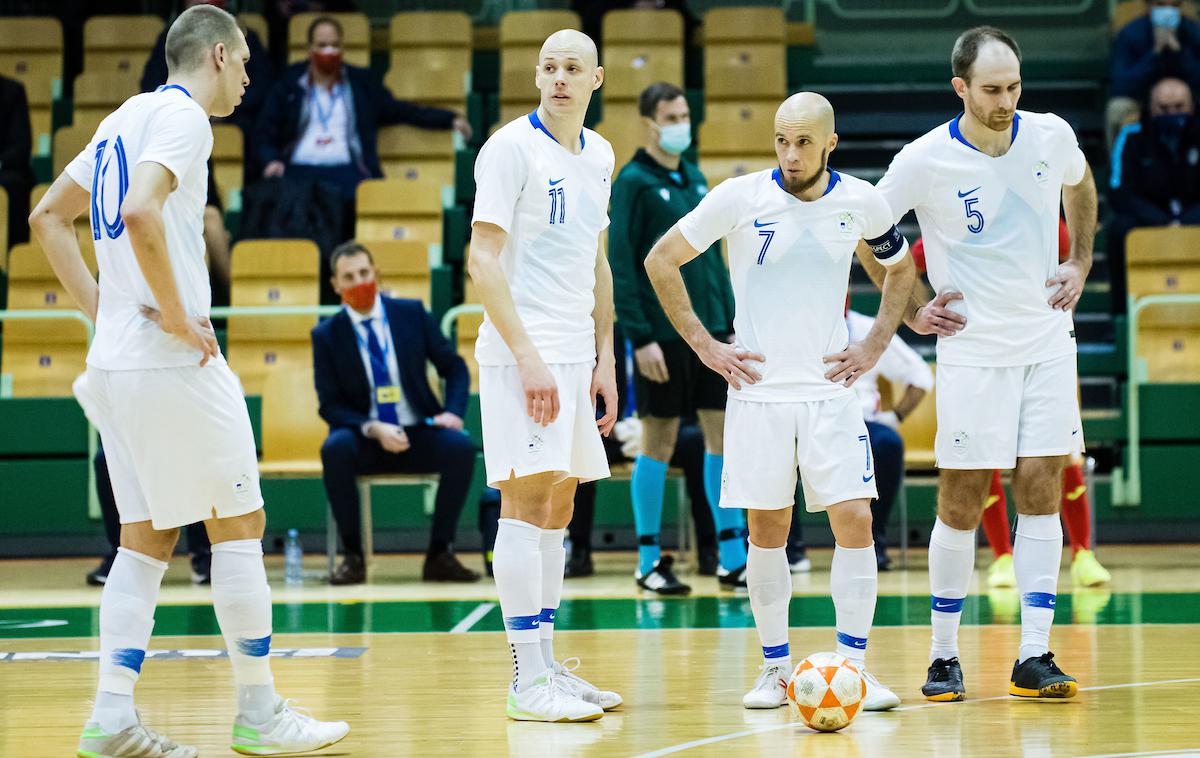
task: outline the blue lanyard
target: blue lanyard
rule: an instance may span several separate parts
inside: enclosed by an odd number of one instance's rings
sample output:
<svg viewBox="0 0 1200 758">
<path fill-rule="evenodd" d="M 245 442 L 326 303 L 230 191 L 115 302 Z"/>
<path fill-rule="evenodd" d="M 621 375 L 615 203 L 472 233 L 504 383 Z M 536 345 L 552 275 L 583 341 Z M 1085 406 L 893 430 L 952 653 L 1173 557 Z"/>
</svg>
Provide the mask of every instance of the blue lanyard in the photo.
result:
<svg viewBox="0 0 1200 758">
<path fill-rule="evenodd" d="M 343 97 L 339 84 L 335 84 L 330 91 L 330 105 L 326 111 L 322 111 L 318 94 L 318 87 L 310 86 L 310 99 L 312 103 L 312 107 L 323 130 L 329 134 L 329 121 L 338 103 Z"/>
<path fill-rule="evenodd" d="M 390 326 L 385 312 L 381 306 L 378 320 L 384 332 L 384 339 L 380 341 L 385 367 L 387 366 L 387 359 L 391 349 L 391 341 Z M 366 351 L 369 358 L 370 352 L 366 338 L 359 332 L 359 328 L 363 326 L 365 322 L 365 318 L 375 318 L 373 317 L 364 317 L 364 321 L 356 325 L 352 324 L 357 343 Z M 373 325 L 366 325 L 366 328 L 373 329 Z"/>
<path fill-rule="evenodd" d="M 162 85 L 156 88 L 155 92 L 161 92 L 172 89 L 175 89 L 180 91 L 190 98 L 192 97 L 189 91 L 180 85 L 176 84 L 168 84 L 166 85 Z"/>
</svg>

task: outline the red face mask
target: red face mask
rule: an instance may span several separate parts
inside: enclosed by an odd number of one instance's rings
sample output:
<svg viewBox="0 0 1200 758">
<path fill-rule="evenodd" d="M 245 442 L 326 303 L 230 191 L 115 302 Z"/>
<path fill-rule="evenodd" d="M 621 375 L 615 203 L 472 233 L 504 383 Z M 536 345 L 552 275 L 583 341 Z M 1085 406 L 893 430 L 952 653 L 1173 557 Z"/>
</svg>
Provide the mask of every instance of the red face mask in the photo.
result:
<svg viewBox="0 0 1200 758">
<path fill-rule="evenodd" d="M 343 289 L 341 293 L 343 303 L 360 312 L 369 311 L 373 306 L 377 296 L 377 281 L 371 280 Z"/>
<path fill-rule="evenodd" d="M 324 47 L 311 55 L 312 64 L 316 70 L 325 75 L 332 75 L 337 73 L 340 69 L 342 65 L 342 53 L 339 48 L 329 47 Z"/>
</svg>

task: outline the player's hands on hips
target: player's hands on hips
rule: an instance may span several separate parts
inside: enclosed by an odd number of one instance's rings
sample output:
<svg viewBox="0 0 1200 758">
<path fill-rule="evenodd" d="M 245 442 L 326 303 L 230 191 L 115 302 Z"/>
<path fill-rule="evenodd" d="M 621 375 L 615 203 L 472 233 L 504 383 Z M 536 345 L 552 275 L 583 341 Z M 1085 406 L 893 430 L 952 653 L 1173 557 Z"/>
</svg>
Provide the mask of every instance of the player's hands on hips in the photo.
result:
<svg viewBox="0 0 1200 758">
<path fill-rule="evenodd" d="M 598 407 L 597 397 L 603 398 L 605 406 L 605 411 L 603 416 L 597 420 L 597 426 L 602 436 L 608 436 L 617 421 L 618 399 L 614 363 L 610 360 L 600 360 L 593 371 L 590 393 L 594 410 Z"/>
<path fill-rule="evenodd" d="M 738 348 L 734 345 L 710 338 L 707 344 L 698 352 L 698 356 L 705 365 L 723 378 L 735 389 L 741 389 L 742 384 L 751 385 L 762 379 L 761 375 L 750 362 L 765 362 L 765 356 Z"/>
<path fill-rule="evenodd" d="M 844 351 L 822 357 L 825 364 L 833 364 L 825 374 L 825 378 L 835 383 L 839 383 L 849 387 L 861 376 L 872 368 L 882 354 L 882 350 L 864 342 L 851 343 Z"/>
<path fill-rule="evenodd" d="M 202 352 L 201 367 L 205 366 L 209 359 L 219 356 L 220 352 L 213 325 L 207 317 L 193 316 L 177 320 L 166 320 L 160 311 L 143 305 L 140 310 L 143 316 L 157 324 L 163 331 L 176 337 L 192 347 Z"/>
<path fill-rule="evenodd" d="M 537 423 L 546 427 L 557 418 L 560 408 L 559 396 L 555 380 L 545 363 L 539 357 L 517 363 L 525 395 L 528 415 Z"/>
<path fill-rule="evenodd" d="M 958 332 L 967 324 L 964 316 L 951 310 L 946 306 L 952 301 L 964 299 L 962 294 L 957 292 L 943 292 L 918 310 L 910 326 L 916 333 L 924 335 L 933 334 L 946 337 L 954 336 Z"/>
<path fill-rule="evenodd" d="M 464 427 L 463 419 L 457 415 L 449 412 L 444 412 L 433 417 L 432 420 L 434 426 L 451 430 L 462 431 Z"/>
<path fill-rule="evenodd" d="M 669 381 L 669 373 L 663 352 L 660 345 L 656 342 L 651 342 L 635 350 L 634 359 L 638 372 L 651 382 L 660 383 L 665 383 Z"/>
<path fill-rule="evenodd" d="M 411 445 L 403 427 L 385 422 L 377 421 L 372 423 L 368 429 L 368 436 L 377 440 L 385 451 L 392 453 L 402 453 L 410 449 Z"/>
<path fill-rule="evenodd" d="M 1056 310 L 1071 310 L 1079 300 L 1082 294 L 1086 274 L 1076 262 L 1069 260 L 1058 265 L 1056 276 L 1050 279 L 1045 283 L 1046 288 L 1058 285 L 1057 291 L 1052 294 L 1048 301 L 1049 305 Z"/>
</svg>

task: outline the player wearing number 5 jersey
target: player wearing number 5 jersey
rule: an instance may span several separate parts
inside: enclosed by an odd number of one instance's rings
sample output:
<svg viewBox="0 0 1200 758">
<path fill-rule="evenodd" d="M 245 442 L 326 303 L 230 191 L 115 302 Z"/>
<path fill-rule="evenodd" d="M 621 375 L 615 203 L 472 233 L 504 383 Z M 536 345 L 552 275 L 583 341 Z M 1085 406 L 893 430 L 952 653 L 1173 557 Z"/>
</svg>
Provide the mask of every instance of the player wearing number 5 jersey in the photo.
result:
<svg viewBox="0 0 1200 758">
<path fill-rule="evenodd" d="M 912 303 L 905 319 L 917 332 L 938 334 L 936 457 L 940 470 L 938 517 L 931 535 L 929 559 L 933 640 L 925 695 L 932 700 L 961 700 L 965 694 L 957 647 L 958 624 L 973 569 L 976 532 L 993 468 L 1011 469 L 1019 514 L 1014 562 L 1022 606 L 1022 641 L 1008 691 L 1017 696 L 1072 697 L 1077 683 L 1058 668 L 1048 647 L 1063 537 L 1058 512 L 1062 468 L 1068 456 L 1082 450 L 1082 431 L 1076 395 L 1075 341 L 1071 313 L 1090 268 L 1097 196 L 1090 170 L 1071 128 L 1057 115 L 1016 110 L 1021 91 L 1020 52 L 1014 40 L 999 29 L 979 26 L 960 35 L 952 52 L 953 87 L 965 105 L 964 112 L 903 148 L 878 186 L 897 220 L 914 208 L 923 234 L 927 269 L 936 299 Z M 1070 258 L 1060 265 L 1057 251 L 1060 198 L 1065 209 L 1072 243 Z"/>
</svg>

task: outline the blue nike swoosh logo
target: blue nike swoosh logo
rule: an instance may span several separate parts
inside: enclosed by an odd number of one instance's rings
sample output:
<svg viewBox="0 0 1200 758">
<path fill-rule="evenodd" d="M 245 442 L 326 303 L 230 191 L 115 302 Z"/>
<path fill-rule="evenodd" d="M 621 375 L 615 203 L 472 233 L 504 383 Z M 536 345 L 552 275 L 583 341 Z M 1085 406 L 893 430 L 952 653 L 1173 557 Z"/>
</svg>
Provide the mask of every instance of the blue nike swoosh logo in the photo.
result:
<svg viewBox="0 0 1200 758">
<path fill-rule="evenodd" d="M 866 483 L 870 482 L 874 477 L 874 473 L 873 473 L 869 476 L 863 476 L 862 479 L 863 482 Z"/>
<path fill-rule="evenodd" d="M 755 228 L 760 228 L 773 225 L 779 223 L 778 221 L 774 222 L 766 222 L 760 223 L 756 218 L 753 223 Z"/>
<path fill-rule="evenodd" d="M 560 183 L 565 180 L 565 177 L 564 177 L 557 180 L 549 180 L 549 184 L 550 186 L 554 186 Z"/>
<path fill-rule="evenodd" d="M 966 192 L 962 192 L 960 191 L 957 193 L 959 198 L 963 198 L 967 196 L 972 194 L 980 189 L 981 189 L 981 185 L 977 187 Z"/>
</svg>

